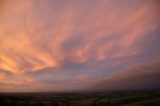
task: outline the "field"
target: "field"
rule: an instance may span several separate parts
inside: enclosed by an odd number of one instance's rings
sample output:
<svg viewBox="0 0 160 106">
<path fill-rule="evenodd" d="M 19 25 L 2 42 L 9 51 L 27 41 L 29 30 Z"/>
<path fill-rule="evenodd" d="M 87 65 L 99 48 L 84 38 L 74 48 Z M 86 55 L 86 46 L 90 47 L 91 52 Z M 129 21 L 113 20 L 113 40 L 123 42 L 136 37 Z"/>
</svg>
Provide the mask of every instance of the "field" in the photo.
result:
<svg viewBox="0 0 160 106">
<path fill-rule="evenodd" d="M 84 92 L 78 93 L 1 93 L 0 96 L 0 106 L 160 106 L 160 91 L 125 91 L 121 92 L 104 92 L 88 93 Z"/>
</svg>

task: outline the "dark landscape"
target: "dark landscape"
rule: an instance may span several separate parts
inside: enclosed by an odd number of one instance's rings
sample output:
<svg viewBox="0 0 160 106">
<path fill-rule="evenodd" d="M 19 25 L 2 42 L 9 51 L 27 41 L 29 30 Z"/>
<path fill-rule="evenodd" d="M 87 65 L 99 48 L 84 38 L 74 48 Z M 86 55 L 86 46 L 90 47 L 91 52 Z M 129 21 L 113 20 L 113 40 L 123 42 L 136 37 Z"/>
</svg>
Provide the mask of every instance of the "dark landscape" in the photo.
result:
<svg viewBox="0 0 160 106">
<path fill-rule="evenodd" d="M 101 92 L 89 93 L 85 92 L 77 93 L 1 93 L 0 96 L 0 106 L 160 106 L 160 91 L 158 90 L 154 90 L 156 91 L 130 91 L 112 92 Z"/>
</svg>

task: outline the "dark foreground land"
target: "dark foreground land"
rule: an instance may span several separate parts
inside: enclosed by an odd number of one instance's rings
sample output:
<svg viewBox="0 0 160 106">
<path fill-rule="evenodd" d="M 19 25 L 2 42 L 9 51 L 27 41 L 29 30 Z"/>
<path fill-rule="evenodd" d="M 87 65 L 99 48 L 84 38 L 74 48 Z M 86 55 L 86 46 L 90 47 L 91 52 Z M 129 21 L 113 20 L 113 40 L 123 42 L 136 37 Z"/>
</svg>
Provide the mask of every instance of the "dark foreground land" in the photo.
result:
<svg viewBox="0 0 160 106">
<path fill-rule="evenodd" d="M 124 92 L 106 92 L 88 93 L 85 92 L 81 93 L 11 93 L 1 93 L 0 96 L 0 106 L 160 106 L 160 91 L 126 91 Z"/>
</svg>

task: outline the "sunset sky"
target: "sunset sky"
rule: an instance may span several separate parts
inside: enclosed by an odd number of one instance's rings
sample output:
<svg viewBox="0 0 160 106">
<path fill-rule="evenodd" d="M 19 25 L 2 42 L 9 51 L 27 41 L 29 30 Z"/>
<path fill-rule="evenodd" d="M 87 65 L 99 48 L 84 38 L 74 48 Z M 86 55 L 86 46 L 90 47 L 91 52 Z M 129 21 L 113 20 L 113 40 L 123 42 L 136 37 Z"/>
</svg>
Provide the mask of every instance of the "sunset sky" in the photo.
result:
<svg viewBox="0 0 160 106">
<path fill-rule="evenodd" d="M 160 0 L 0 0 L 0 92 L 18 92 L 55 91 L 82 90 L 97 90 L 136 89 L 143 89 L 160 88 Z"/>
</svg>

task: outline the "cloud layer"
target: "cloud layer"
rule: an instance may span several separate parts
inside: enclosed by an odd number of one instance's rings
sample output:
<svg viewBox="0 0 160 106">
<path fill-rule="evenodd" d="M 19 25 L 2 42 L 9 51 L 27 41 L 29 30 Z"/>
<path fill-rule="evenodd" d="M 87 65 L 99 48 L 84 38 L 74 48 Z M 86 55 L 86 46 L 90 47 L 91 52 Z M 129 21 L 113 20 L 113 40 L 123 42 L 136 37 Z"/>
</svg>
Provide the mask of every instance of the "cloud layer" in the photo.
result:
<svg viewBox="0 0 160 106">
<path fill-rule="evenodd" d="M 78 89 L 87 85 L 84 81 L 92 82 L 103 78 L 119 71 L 144 62 L 149 63 L 147 62 L 153 61 L 159 56 L 160 50 L 158 49 L 159 35 L 160 34 L 159 30 L 160 26 L 159 21 L 159 0 L 142 0 L 136 1 L 118 0 L 120 1 L 112 0 L 113 1 L 107 0 L 87 0 L 83 1 L 79 0 L 71 0 L 67 1 L 63 0 L 39 0 L 41 1 L 33 0 L 13 0 L 15 1 L 8 0 L 4 0 L 0 2 L 0 79 L 0 89 L 3 91 L 12 91 L 12 89 L 10 88 L 19 86 L 20 91 L 34 91 L 37 87 L 40 91 L 47 90 L 42 87 L 45 85 L 50 86 L 48 90 L 53 90 Z M 62 85 L 66 82 L 68 87 Z M 34 84 L 36 83 L 40 83 L 36 86 Z M 29 84 L 30 88 L 26 88 Z"/>
</svg>

